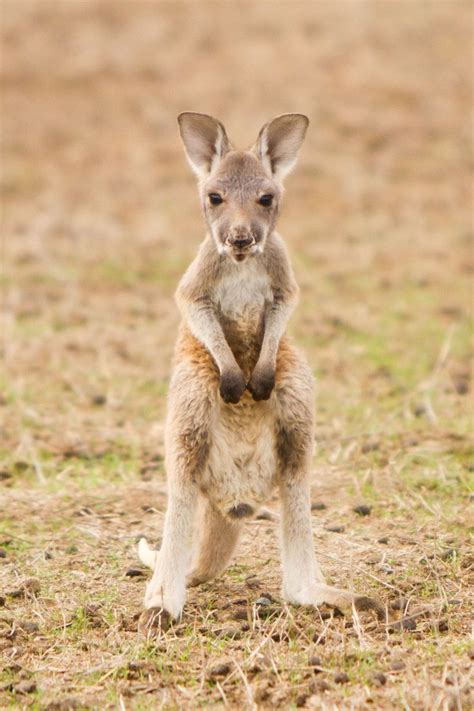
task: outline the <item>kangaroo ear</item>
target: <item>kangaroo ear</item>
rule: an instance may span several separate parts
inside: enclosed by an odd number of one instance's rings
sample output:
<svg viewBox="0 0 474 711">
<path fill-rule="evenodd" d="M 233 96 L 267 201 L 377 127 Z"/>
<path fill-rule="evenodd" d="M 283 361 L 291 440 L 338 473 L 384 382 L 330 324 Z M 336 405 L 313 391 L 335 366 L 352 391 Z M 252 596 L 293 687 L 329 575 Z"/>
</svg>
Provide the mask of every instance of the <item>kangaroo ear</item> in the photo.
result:
<svg viewBox="0 0 474 711">
<path fill-rule="evenodd" d="M 260 132 L 253 151 L 262 162 L 267 171 L 278 180 L 282 180 L 294 167 L 299 149 L 304 139 L 309 122 L 308 118 L 302 114 L 293 113 L 280 115 L 264 125 Z"/>
<path fill-rule="evenodd" d="M 220 160 L 231 148 L 223 125 L 216 119 L 206 114 L 191 112 L 183 112 L 177 117 L 181 136 L 184 146 L 186 155 L 193 171 L 201 178 L 205 177 L 213 171 Z"/>
</svg>

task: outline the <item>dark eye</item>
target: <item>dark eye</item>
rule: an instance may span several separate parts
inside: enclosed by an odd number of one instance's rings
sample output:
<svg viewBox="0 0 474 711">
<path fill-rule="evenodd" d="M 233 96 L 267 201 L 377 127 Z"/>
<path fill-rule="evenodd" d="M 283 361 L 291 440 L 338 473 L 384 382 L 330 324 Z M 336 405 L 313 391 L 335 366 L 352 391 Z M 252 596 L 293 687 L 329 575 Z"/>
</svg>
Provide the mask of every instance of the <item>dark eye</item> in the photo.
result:
<svg viewBox="0 0 474 711">
<path fill-rule="evenodd" d="M 269 194 L 264 194 L 266 195 L 261 196 L 259 200 L 258 201 L 260 205 L 265 206 L 271 206 L 273 201 L 273 195 Z"/>
<path fill-rule="evenodd" d="M 210 193 L 208 197 L 209 197 L 209 200 L 212 205 L 218 205 L 222 203 L 223 202 L 223 198 L 217 193 Z"/>
</svg>

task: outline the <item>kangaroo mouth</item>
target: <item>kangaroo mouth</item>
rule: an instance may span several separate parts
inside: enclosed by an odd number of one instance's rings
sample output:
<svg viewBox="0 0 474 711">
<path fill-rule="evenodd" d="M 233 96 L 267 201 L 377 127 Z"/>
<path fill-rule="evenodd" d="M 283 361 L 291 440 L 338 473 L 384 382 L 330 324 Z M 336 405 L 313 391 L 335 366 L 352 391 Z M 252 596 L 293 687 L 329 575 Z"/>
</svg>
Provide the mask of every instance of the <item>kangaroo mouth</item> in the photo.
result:
<svg viewBox="0 0 474 711">
<path fill-rule="evenodd" d="M 242 262 L 246 260 L 250 255 L 250 251 L 245 251 L 247 252 L 233 252 L 232 255 L 236 262 Z"/>
<path fill-rule="evenodd" d="M 234 261 L 238 263 L 241 263 L 245 261 L 249 258 L 255 255 L 258 251 L 258 247 L 255 242 L 243 248 L 239 248 L 231 245 L 228 249 L 228 252 Z"/>
</svg>

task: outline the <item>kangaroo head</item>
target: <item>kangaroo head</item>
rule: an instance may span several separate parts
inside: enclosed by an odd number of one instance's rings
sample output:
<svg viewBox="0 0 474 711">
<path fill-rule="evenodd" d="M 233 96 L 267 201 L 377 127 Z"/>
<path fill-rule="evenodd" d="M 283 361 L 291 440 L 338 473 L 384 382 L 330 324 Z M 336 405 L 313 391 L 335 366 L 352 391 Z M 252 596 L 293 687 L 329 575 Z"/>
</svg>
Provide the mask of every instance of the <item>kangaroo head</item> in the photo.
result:
<svg viewBox="0 0 474 711">
<path fill-rule="evenodd" d="M 294 166 L 298 151 L 303 141 L 309 121 L 303 114 L 285 114 L 277 117 L 263 126 L 252 149 L 245 151 L 234 150 L 229 142 L 224 126 L 216 119 L 205 114 L 184 111 L 178 118 L 180 131 L 189 163 L 199 179 L 199 187 L 204 216 L 219 253 L 230 256 L 235 262 L 243 262 L 249 257 L 263 251 L 267 237 L 274 229 L 282 195 L 282 180 Z"/>
</svg>

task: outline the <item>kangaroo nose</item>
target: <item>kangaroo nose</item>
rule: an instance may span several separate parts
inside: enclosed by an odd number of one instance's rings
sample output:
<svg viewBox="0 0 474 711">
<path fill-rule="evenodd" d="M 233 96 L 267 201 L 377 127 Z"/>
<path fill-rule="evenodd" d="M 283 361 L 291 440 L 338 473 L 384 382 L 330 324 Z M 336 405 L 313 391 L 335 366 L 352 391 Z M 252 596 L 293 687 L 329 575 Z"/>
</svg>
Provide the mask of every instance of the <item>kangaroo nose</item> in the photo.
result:
<svg viewBox="0 0 474 711">
<path fill-rule="evenodd" d="M 233 246 L 234 246 L 238 249 L 242 249 L 252 244 L 253 240 L 252 236 L 248 236 L 244 238 L 240 237 L 236 239 L 233 240 Z"/>
</svg>

